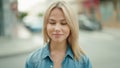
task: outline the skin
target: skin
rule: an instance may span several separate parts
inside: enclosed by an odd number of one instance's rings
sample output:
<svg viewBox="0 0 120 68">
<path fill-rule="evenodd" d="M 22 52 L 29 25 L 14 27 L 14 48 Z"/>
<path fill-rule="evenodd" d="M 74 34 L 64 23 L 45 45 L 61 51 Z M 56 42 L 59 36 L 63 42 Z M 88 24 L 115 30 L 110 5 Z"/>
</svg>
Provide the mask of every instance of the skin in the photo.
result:
<svg viewBox="0 0 120 68">
<path fill-rule="evenodd" d="M 50 42 L 50 48 L 51 60 L 52 60 L 54 64 L 54 68 L 61 68 L 61 64 L 65 56 L 66 51 L 67 39 L 68 38 L 70 33 L 70 29 L 65 19 L 64 13 L 60 10 L 60 9 L 56 8 L 52 10 L 48 20 L 47 27 L 47 33 L 50 39 L 51 39 Z"/>
</svg>

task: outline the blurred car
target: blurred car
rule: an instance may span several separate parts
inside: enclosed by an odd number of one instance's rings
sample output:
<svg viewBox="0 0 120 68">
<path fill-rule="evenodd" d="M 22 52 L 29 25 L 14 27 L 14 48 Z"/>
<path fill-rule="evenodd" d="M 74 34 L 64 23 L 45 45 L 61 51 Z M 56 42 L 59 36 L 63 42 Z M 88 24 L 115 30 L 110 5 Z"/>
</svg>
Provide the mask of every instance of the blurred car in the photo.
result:
<svg viewBox="0 0 120 68">
<path fill-rule="evenodd" d="M 35 32 L 41 32 L 43 27 L 43 18 L 42 17 L 34 16 L 28 16 L 24 18 L 23 21 L 25 25 L 30 31 Z"/>
<path fill-rule="evenodd" d="M 97 30 L 101 30 L 102 28 L 102 27 L 101 23 L 93 18 L 90 18 L 85 15 L 86 14 L 81 14 L 79 17 L 79 27 L 80 29 L 92 31 Z"/>
</svg>

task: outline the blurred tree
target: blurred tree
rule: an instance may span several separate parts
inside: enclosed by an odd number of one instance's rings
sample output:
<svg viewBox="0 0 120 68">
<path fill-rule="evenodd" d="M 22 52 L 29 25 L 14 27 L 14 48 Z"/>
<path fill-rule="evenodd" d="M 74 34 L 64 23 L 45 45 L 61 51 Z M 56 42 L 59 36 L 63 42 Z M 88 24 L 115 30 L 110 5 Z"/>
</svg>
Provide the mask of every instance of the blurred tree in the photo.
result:
<svg viewBox="0 0 120 68">
<path fill-rule="evenodd" d="M 42 17 L 43 15 L 43 13 L 39 13 L 38 16 Z"/>
<path fill-rule="evenodd" d="M 28 15 L 28 13 L 24 12 L 19 12 L 19 19 L 22 20 L 23 20 L 24 17 Z"/>
</svg>

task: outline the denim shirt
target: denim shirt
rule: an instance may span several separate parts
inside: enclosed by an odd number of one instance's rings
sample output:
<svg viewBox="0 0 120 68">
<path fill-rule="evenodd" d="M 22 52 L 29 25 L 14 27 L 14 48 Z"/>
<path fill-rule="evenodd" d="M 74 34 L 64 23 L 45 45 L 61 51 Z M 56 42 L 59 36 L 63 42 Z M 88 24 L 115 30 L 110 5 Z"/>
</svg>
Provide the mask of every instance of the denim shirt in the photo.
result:
<svg viewBox="0 0 120 68">
<path fill-rule="evenodd" d="M 53 68 L 54 66 L 54 64 L 50 57 L 49 44 L 48 44 L 43 48 L 41 48 L 37 50 L 31 54 L 30 55 L 27 59 L 25 67 L 28 68 Z M 61 68 L 92 68 L 91 61 L 90 63 L 89 59 L 86 55 L 82 55 L 80 56 L 80 60 L 75 60 L 74 57 L 72 50 L 69 45 L 67 48 L 66 55 L 61 65 Z"/>
</svg>

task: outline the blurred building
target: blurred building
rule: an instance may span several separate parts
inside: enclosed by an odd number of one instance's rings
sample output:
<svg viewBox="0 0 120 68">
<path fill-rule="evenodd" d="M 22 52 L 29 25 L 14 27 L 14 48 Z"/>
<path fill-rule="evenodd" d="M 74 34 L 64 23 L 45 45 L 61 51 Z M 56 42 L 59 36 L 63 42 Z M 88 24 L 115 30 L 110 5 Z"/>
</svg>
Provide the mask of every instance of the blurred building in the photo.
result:
<svg viewBox="0 0 120 68">
<path fill-rule="evenodd" d="M 120 28 L 120 0 L 101 0 L 100 5 L 100 18 L 103 24 L 103 26 L 106 26 L 116 28 Z M 96 14 L 97 14 L 97 13 L 96 12 Z"/>
<path fill-rule="evenodd" d="M 2 0 L 0 0 L 0 36 L 3 35 L 4 28 L 3 25 L 3 7 Z"/>
<path fill-rule="evenodd" d="M 18 21 L 17 21 L 16 13 L 15 12 L 17 11 L 17 7 L 15 5 L 11 5 L 12 4 L 12 2 L 16 2 L 17 3 L 17 0 L 0 0 L 0 36 L 8 37 L 11 38 L 15 36 L 15 29 L 16 29 L 16 24 Z M 15 11 L 15 12 L 14 12 Z"/>
<path fill-rule="evenodd" d="M 120 0 L 77 0 L 80 8 L 82 6 L 82 11 L 86 13 L 87 15 L 92 17 L 93 15 L 97 18 L 96 19 L 100 21 L 103 26 L 104 27 L 108 27 L 113 28 L 111 27 L 116 28 L 120 28 Z M 81 10 L 81 9 L 79 10 L 80 12 Z"/>
<path fill-rule="evenodd" d="M 33 0 L 0 0 L 0 37 L 3 36 L 3 37 L 7 37 L 11 38 L 16 37 L 17 33 L 16 35 L 17 31 L 17 27 L 19 26 L 17 26 L 19 21 L 18 18 L 18 14 L 19 16 L 18 11 L 19 9 L 19 12 L 27 12 L 28 14 L 29 16 L 29 14 L 34 15 L 38 15 L 40 13 L 44 13 L 45 9 L 48 7 L 49 3 L 53 2 L 51 1 L 56 1 L 54 0 L 35 0 L 31 1 Z M 73 5 L 73 7 L 76 6 L 74 0 L 69 0 L 67 1 Z M 20 2 L 21 1 L 23 3 L 21 4 Z M 18 6 L 20 5 L 20 3 L 22 6 Z"/>
<path fill-rule="evenodd" d="M 28 14 L 31 14 L 36 15 L 40 13 L 44 13 L 45 10 L 48 6 L 48 4 L 56 0 L 33 0 L 33 1 L 37 3 L 33 4 L 32 1 L 32 0 L 30 1 L 28 0 L 29 1 L 28 5 L 27 2 L 25 3 L 23 2 L 28 1 L 26 0 L 0 0 L 0 36 L 13 37 L 16 35 L 16 26 L 18 22 L 18 18 L 17 20 L 18 14 L 18 10 L 17 10 L 18 8 L 20 12 L 28 12 Z M 109 27 L 120 28 L 120 0 L 66 0 L 64 1 L 68 1 L 74 8 L 77 13 L 84 12 L 89 16 L 94 16 L 96 20 L 97 19 L 102 24 L 104 25 L 102 26 Z M 19 1 L 23 1 L 22 7 L 24 7 L 24 9 L 19 6 L 17 8 L 17 3 Z M 25 8 L 25 6 L 29 5 L 28 6 L 30 6 L 28 7 Z M 31 5 L 32 5 L 31 8 L 30 5 Z M 20 3 L 18 4 L 19 5 L 20 5 Z M 29 8 L 28 10 L 26 9 Z"/>
</svg>

